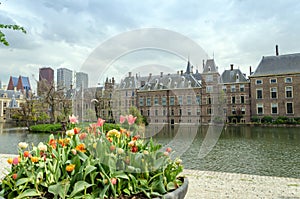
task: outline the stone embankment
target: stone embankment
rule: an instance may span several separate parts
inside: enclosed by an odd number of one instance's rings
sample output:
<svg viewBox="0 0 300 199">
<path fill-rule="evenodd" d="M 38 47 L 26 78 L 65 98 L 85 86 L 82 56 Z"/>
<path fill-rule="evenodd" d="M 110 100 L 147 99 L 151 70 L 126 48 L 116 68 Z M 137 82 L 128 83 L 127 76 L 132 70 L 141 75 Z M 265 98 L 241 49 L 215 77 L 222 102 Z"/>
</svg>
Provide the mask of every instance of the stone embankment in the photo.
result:
<svg viewBox="0 0 300 199">
<path fill-rule="evenodd" d="M 285 178 L 279 177 L 261 176 L 244 174 L 228 173 L 207 171 L 191 170 L 184 170 L 184 175 L 188 177 L 189 181 L 189 187 L 188 192 L 186 196 L 187 199 L 196 199 L 203 198 L 207 199 L 212 198 L 233 198 L 240 199 L 240 198 L 247 199 L 245 198 L 254 199 L 268 198 L 291 199 L 300 199 L 300 176 L 295 176 L 296 178 Z M 7 158 L 15 155 L 6 155 L 0 154 L 0 180 L 3 176 L 9 166 L 7 162 Z"/>
</svg>

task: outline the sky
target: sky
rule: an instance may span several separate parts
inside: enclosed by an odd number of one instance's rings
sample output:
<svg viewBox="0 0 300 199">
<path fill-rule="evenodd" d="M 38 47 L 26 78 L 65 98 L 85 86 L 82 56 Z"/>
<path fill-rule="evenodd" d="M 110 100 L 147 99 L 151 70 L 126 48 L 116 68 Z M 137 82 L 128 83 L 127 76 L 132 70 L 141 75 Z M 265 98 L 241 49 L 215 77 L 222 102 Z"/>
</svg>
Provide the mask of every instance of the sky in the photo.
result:
<svg viewBox="0 0 300 199">
<path fill-rule="evenodd" d="M 163 70 L 170 73 L 185 69 L 188 58 L 201 73 L 202 59 L 214 58 L 220 73 L 229 68 L 231 63 L 236 68 L 241 69 L 243 73 L 249 74 L 249 65 L 254 71 L 263 56 L 275 55 L 275 45 L 279 45 L 279 54 L 299 53 L 300 29 L 299 23 L 300 15 L 300 2 L 296 0 L 263 0 L 259 1 L 247 0 L 187 0 L 183 1 L 175 0 L 156 1 L 152 0 L 121 0 L 117 1 L 89 0 L 55 0 L 47 1 L 23 0 L 0 0 L 0 24 L 17 24 L 23 26 L 27 31 L 27 35 L 17 31 L 1 30 L 5 33 L 10 46 L 0 45 L 0 79 L 3 85 L 7 84 L 10 76 L 28 76 L 34 88 L 40 67 L 51 67 L 55 70 L 64 67 L 76 71 L 88 72 L 90 79 L 90 87 L 103 82 L 105 78 L 114 76 L 117 82 L 129 72 L 145 75 L 149 73 L 158 74 Z"/>
</svg>

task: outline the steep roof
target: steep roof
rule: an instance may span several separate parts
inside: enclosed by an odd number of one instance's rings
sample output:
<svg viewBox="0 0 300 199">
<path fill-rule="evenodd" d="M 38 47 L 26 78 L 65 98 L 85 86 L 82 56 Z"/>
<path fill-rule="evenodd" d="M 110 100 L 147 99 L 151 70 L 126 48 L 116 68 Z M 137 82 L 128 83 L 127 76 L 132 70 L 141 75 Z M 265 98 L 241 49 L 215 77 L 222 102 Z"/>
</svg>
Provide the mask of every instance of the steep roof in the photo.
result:
<svg viewBox="0 0 300 199">
<path fill-rule="evenodd" d="M 197 87 L 201 87 L 201 83 L 191 74 L 183 73 L 185 74 L 170 74 L 162 76 L 156 76 L 156 78 L 153 78 L 152 81 L 149 82 L 144 85 L 140 90 L 151 90 L 170 89 L 189 88 Z"/>
<path fill-rule="evenodd" d="M 232 83 L 247 82 L 247 80 L 243 73 L 239 70 L 241 69 L 235 69 L 231 70 L 226 70 L 222 73 L 221 78 L 221 82 L 224 83 Z"/>
<path fill-rule="evenodd" d="M 217 67 L 215 63 L 214 59 L 207 59 L 206 64 L 205 64 L 203 69 L 203 73 L 216 72 L 217 72 Z"/>
<path fill-rule="evenodd" d="M 17 87 L 18 83 L 18 77 L 12 77 L 13 86 L 16 87 Z"/>
<path fill-rule="evenodd" d="M 299 73 L 300 71 L 300 53 L 296 53 L 294 54 L 290 54 L 275 56 L 263 56 L 261 61 L 252 76 L 276 75 L 280 74 Z"/>
<path fill-rule="evenodd" d="M 29 79 L 28 77 L 21 76 L 23 87 L 25 89 L 31 90 Z"/>
</svg>

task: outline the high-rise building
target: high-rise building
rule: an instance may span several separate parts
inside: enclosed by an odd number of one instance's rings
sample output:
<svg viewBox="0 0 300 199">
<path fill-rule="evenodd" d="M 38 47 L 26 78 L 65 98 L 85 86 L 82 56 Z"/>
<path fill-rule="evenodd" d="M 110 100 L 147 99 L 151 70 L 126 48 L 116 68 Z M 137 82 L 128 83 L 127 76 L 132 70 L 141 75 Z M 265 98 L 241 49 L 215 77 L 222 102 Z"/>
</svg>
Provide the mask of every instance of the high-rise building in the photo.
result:
<svg viewBox="0 0 300 199">
<path fill-rule="evenodd" d="M 76 88 L 81 88 L 81 87 L 85 89 L 86 88 L 88 88 L 88 74 L 86 73 L 81 72 L 77 72 L 75 78 L 76 76 Z"/>
<path fill-rule="evenodd" d="M 73 74 L 72 70 L 65 68 L 60 68 L 58 69 L 57 70 L 57 88 L 66 90 L 70 89 L 73 81 Z"/>
<path fill-rule="evenodd" d="M 40 68 L 39 71 L 39 81 L 43 80 L 43 79 L 47 80 L 48 83 L 53 83 L 54 81 L 54 70 L 52 68 L 48 67 L 42 67 L 44 68 Z"/>
<path fill-rule="evenodd" d="M 53 84 L 54 80 L 54 70 L 52 68 L 48 67 L 44 67 L 39 69 L 39 80 L 37 84 L 37 92 L 39 96 L 43 93 L 47 91 L 47 88 L 44 84 L 48 85 L 46 86 L 51 86 Z M 41 82 L 44 81 L 43 83 Z"/>
</svg>

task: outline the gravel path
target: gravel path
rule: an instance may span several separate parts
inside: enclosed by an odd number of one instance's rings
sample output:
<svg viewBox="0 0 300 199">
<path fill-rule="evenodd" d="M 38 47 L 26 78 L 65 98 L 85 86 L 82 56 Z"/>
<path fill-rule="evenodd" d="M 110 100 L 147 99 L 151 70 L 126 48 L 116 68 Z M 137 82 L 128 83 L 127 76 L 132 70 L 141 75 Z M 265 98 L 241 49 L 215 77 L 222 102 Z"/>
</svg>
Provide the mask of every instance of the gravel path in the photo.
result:
<svg viewBox="0 0 300 199">
<path fill-rule="evenodd" d="M 189 180 L 189 187 L 188 192 L 186 196 L 187 199 L 194 199 L 203 198 L 207 199 L 212 198 L 237 198 L 235 199 L 246 198 L 252 199 L 259 198 L 267 198 L 290 199 L 300 199 L 300 179 L 264 176 L 250 175 L 244 174 L 228 173 L 207 171 L 191 170 L 184 170 L 183 174 L 187 176 Z M 7 158 L 11 157 L 16 155 L 8 155 L 0 154 L 0 179 L 4 176 L 5 168 L 8 168 Z"/>
</svg>

